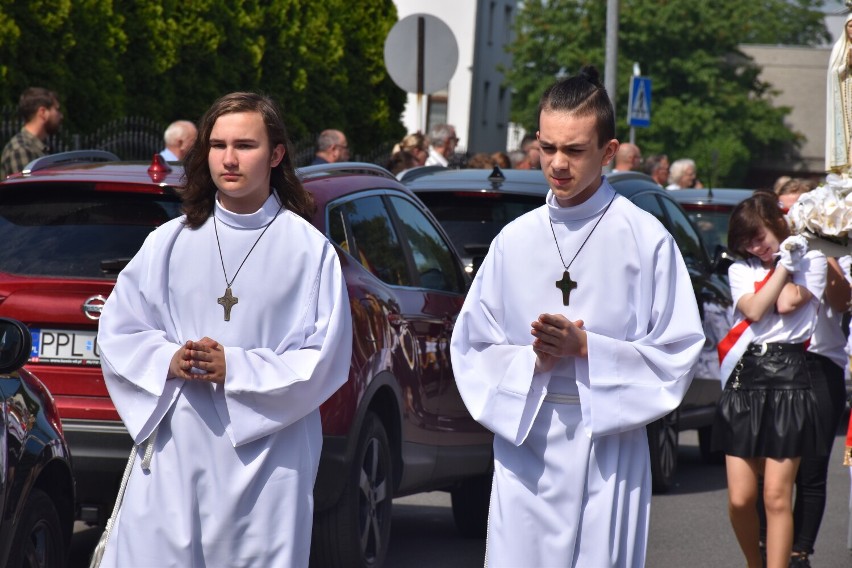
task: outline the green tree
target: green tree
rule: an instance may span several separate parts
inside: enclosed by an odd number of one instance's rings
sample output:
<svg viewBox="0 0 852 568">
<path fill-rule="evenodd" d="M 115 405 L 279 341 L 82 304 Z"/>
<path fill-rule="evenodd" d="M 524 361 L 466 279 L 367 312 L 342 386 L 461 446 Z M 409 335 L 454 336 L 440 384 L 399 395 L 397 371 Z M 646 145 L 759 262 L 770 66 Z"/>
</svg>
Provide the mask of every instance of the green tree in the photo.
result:
<svg viewBox="0 0 852 568">
<path fill-rule="evenodd" d="M 692 157 L 705 177 L 714 171 L 717 185 L 742 183 L 751 164 L 772 156 L 794 159 L 801 136 L 783 124 L 790 109 L 771 105 L 772 86 L 758 80 L 759 68 L 737 48 L 744 43 L 765 43 L 816 46 L 831 39 L 824 25 L 821 0 L 718 0 L 714 2 L 696 2 L 692 0 L 620 0 L 616 110 L 618 114 L 617 130 L 623 140 L 627 132 L 626 109 L 633 62 L 640 62 L 643 75 L 653 78 L 652 126 L 639 130 L 644 154 L 666 152 L 673 158 Z M 526 0 L 516 19 L 516 39 L 509 48 L 513 56 L 513 67 L 507 74 L 507 82 L 514 88 L 512 119 L 530 129 L 536 129 L 538 97 L 559 75 L 575 73 L 582 65 L 593 64 L 604 74 L 607 3 L 582 0 Z"/>
<path fill-rule="evenodd" d="M 16 105 L 20 92 L 28 86 L 42 86 L 58 92 L 67 123 L 73 127 L 78 128 L 101 124 L 104 116 L 111 118 L 123 105 L 124 91 L 121 84 L 117 54 L 123 51 L 126 40 L 109 2 L 94 0 L 35 0 L 30 2 L 5 2 L 0 9 L 3 14 L 0 26 L 0 59 L 4 66 L 0 84 L 0 93 L 9 104 Z"/>
<path fill-rule="evenodd" d="M 344 69 L 357 70 L 358 80 L 354 82 L 350 76 L 343 95 L 351 100 L 348 109 L 347 130 L 352 132 L 353 137 L 361 146 L 354 149 L 355 153 L 378 146 L 382 141 L 399 140 L 406 134 L 400 119 L 408 94 L 397 86 L 388 75 L 384 62 L 384 41 L 398 18 L 393 0 L 385 0 L 371 5 L 364 4 L 361 9 L 347 14 L 341 18 L 341 26 L 346 43 L 345 54 L 341 62 Z M 345 10 L 339 10 L 337 14 L 343 14 Z"/>
<path fill-rule="evenodd" d="M 144 116 L 164 123 L 181 117 L 196 121 L 215 98 L 235 90 L 260 90 L 281 103 L 293 138 L 305 138 L 326 127 L 340 128 L 358 150 L 370 150 L 382 141 L 398 139 L 403 133 L 399 118 L 405 105 L 405 94 L 392 83 L 383 67 L 383 39 L 398 17 L 392 0 L 327 0 L 319 3 L 314 0 L 135 0 L 127 3 L 108 0 L 0 0 L 0 105 L 15 105 L 20 91 L 36 84 L 59 92 L 66 117 L 66 130 L 88 133 L 119 116 Z"/>
</svg>

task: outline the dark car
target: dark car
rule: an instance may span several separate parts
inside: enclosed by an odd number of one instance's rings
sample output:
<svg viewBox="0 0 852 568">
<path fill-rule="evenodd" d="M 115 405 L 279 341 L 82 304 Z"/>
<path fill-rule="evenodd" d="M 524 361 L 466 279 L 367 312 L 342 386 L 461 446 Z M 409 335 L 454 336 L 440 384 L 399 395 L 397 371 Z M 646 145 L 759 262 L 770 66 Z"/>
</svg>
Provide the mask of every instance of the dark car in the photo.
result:
<svg viewBox="0 0 852 568">
<path fill-rule="evenodd" d="M 706 341 L 695 369 L 695 377 L 680 407 L 669 415 L 648 425 L 654 491 L 663 492 L 671 487 L 677 465 L 678 431 L 697 429 L 702 453 L 708 461 L 715 459 L 710 450 L 711 427 L 717 401 L 721 391 L 716 343 L 730 329 L 731 303 L 730 291 L 718 268 L 709 257 L 700 235 L 683 210 L 671 197 L 671 192 L 665 191 L 649 177 L 639 173 L 628 172 L 611 174 L 608 179 L 617 192 L 652 214 L 664 224 L 676 240 L 690 275 L 704 326 Z M 541 171 L 529 170 L 496 169 L 492 171 L 483 169 L 413 171 L 414 175 L 403 180 L 429 207 L 447 231 L 466 263 L 466 270 L 473 273 L 486 253 L 491 241 L 505 224 L 522 214 L 543 205 L 548 186 Z"/>
<path fill-rule="evenodd" d="M 469 417 L 456 389 L 449 360 L 449 340 L 469 282 L 456 253 L 439 224 L 419 199 L 380 166 L 350 163 L 306 167 L 298 172 L 318 205 L 312 223 L 336 245 L 349 293 L 353 324 L 353 350 L 349 379 L 321 408 L 324 441 L 315 493 L 314 565 L 334 567 L 360 558 L 360 565 L 380 566 L 388 548 L 392 497 L 425 490 L 450 489 L 460 530 L 469 534 L 484 534 L 491 466 L 491 435 Z M 180 214 L 181 166 L 169 166 L 155 158 L 151 164 L 116 161 L 115 157 L 80 154 L 67 163 L 61 154 L 29 165 L 29 171 L 0 182 L 0 277 L 0 313 L 26 321 L 32 329 L 33 349 L 28 368 L 39 374 L 54 394 L 75 460 L 81 517 L 91 523 L 102 523 L 115 496 L 131 441 L 109 397 L 101 373 L 97 340 L 97 319 L 119 273 L 154 228 Z"/>
<path fill-rule="evenodd" d="M 30 355 L 31 341 L 30 332 L 22 322 L 0 317 L 0 388 L 2 416 L 0 423 L 0 512 L 0 565 L 12 568 L 29 567 L 60 567 L 66 565 L 74 523 L 74 487 L 69 450 L 63 437 L 61 423 L 51 395 L 40 381 L 23 367 Z"/>
<path fill-rule="evenodd" d="M 688 214 L 701 234 L 710 255 L 719 255 L 727 246 L 727 238 L 730 215 L 736 205 L 754 193 L 752 189 L 726 188 L 716 188 L 712 189 L 692 189 L 672 190 L 671 195 Z"/>
</svg>

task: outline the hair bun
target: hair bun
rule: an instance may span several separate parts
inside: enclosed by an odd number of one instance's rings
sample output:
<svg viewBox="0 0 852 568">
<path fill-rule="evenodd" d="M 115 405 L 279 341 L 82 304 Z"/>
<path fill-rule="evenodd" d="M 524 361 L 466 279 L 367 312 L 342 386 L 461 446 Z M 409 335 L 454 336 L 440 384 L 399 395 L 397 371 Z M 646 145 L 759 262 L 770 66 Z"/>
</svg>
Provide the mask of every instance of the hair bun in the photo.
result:
<svg viewBox="0 0 852 568">
<path fill-rule="evenodd" d="M 591 65 L 585 65 L 579 71 L 578 75 L 594 85 L 598 86 L 602 86 L 600 80 L 600 76 L 597 68 Z"/>
</svg>

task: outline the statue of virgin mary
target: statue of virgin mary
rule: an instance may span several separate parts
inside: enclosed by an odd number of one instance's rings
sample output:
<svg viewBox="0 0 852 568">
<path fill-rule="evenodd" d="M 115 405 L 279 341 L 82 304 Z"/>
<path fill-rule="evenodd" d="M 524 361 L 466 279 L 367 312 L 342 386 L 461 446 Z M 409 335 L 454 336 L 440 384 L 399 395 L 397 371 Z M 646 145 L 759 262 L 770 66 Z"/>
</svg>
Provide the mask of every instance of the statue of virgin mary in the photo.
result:
<svg viewBox="0 0 852 568">
<path fill-rule="evenodd" d="M 835 43 L 830 56 L 827 79 L 826 150 L 826 171 L 841 174 L 848 173 L 852 164 L 852 156 L 850 156 L 850 141 L 852 141 L 852 10 L 847 15 L 842 36 Z M 846 0 L 847 8 L 852 9 L 852 0 Z"/>
</svg>

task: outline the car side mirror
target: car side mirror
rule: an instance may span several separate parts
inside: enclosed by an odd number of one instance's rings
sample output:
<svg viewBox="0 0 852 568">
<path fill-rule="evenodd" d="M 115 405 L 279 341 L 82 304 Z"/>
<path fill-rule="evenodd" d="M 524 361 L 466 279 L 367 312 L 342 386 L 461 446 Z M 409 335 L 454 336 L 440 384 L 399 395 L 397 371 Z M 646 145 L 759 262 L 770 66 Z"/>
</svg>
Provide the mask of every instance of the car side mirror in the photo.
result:
<svg viewBox="0 0 852 568">
<path fill-rule="evenodd" d="M 0 318 L 0 373 L 5 374 L 18 370 L 28 361 L 32 347 L 32 338 L 29 330 L 26 325 L 19 321 L 7 318 Z"/>
<path fill-rule="evenodd" d="M 717 245 L 714 251 L 712 269 L 714 273 L 724 276 L 727 276 L 729 267 L 737 260 L 731 254 L 725 246 L 721 245 Z"/>
</svg>

